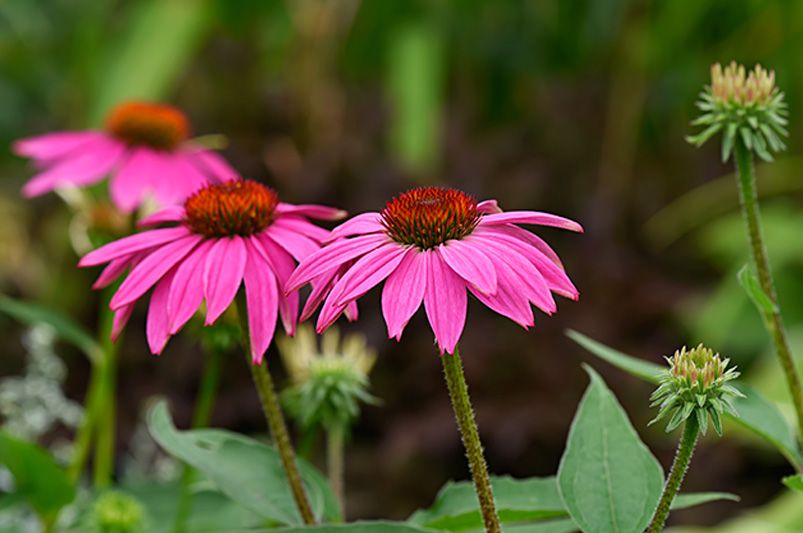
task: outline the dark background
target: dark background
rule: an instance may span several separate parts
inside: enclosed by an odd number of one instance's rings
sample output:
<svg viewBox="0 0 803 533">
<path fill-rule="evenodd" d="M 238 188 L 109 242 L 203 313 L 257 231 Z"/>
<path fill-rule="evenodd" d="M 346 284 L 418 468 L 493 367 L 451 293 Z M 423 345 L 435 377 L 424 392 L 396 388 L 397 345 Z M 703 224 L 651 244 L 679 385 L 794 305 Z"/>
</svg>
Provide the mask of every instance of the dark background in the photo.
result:
<svg viewBox="0 0 803 533">
<path fill-rule="evenodd" d="M 179 106 L 191 117 L 195 134 L 221 133 L 230 141 L 223 154 L 246 176 L 268 183 L 288 202 L 334 204 L 355 213 L 380 210 L 392 195 L 418 183 L 460 187 L 481 199 L 496 198 L 504 209 L 544 209 L 582 222 L 585 235 L 537 228 L 559 253 L 581 293 L 580 302 L 561 300 L 555 317 L 539 316 L 529 333 L 472 301 L 462 344 L 466 370 L 492 472 L 517 476 L 554 475 L 574 410 L 588 381 L 580 363 L 589 362 L 600 370 L 661 462 L 668 468 L 675 442 L 658 427 L 646 428 L 650 387 L 595 360 L 563 335 L 571 327 L 622 350 L 655 361 L 682 345 L 703 341 L 735 360 L 746 372 L 746 379 L 780 402 L 786 398 L 760 322 L 738 285 L 735 274 L 747 259 L 730 167 L 721 163 L 716 141 L 697 150 L 684 141 L 711 63 L 734 60 L 774 68 L 791 110 L 789 149 L 773 166 L 758 166 L 771 255 L 795 351 L 803 353 L 803 261 L 799 111 L 803 92 L 803 1 L 557 1 L 267 0 L 51 1 L 6 0 L 0 4 L 0 144 L 43 132 L 99 126 L 110 106 L 129 98 L 160 100 Z M 364 409 L 348 453 L 349 517 L 404 517 L 431 501 L 444 481 L 468 477 L 428 324 L 419 311 L 399 343 L 386 340 L 377 290 L 361 300 L 361 320 L 343 328 L 365 333 L 380 353 L 371 386 L 384 405 Z M 57 308 L 92 328 L 99 301 L 89 288 L 96 272 L 78 270 L 67 228 L 75 215 L 54 195 L 25 202 L 17 192 L 32 170 L 5 150 L 0 153 L 0 286 L 4 292 Z M 202 363 L 196 336 L 179 335 L 158 360 L 146 351 L 142 305 L 127 327 L 120 364 L 118 453 L 122 457 L 148 396 L 167 395 L 179 423 L 188 424 Z M 731 490 L 744 498 L 741 504 L 723 503 L 672 515 L 675 522 L 714 523 L 773 498 L 789 468 L 780 456 L 732 430 L 723 439 L 705 438 L 684 488 L 688 490 Z M 250 433 L 264 431 L 258 403 L 240 354 L 230 353 L 212 425 Z M 0 316 L 0 376 L 20 373 L 24 363 L 20 325 Z M 88 363 L 68 346 L 59 346 L 70 370 L 66 392 L 80 401 L 86 384 Z M 280 361 L 272 347 L 267 360 L 280 373 Z"/>
</svg>

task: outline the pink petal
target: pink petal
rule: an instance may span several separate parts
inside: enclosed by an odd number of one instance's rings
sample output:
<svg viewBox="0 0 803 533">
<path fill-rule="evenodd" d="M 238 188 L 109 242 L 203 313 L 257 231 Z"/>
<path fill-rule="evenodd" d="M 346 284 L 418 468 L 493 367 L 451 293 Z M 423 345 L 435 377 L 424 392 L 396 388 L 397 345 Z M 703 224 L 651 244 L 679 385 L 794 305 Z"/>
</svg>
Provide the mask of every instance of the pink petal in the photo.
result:
<svg viewBox="0 0 803 533">
<path fill-rule="evenodd" d="M 487 215 L 482 216 L 478 225 L 490 225 L 508 223 L 512 223 L 531 224 L 556 227 L 578 232 L 583 232 L 582 226 L 576 222 L 566 218 L 547 213 L 531 211 L 510 211 L 506 212 Z"/>
<path fill-rule="evenodd" d="M 382 296 L 382 310 L 388 331 L 388 337 L 400 340 L 403 331 L 409 321 L 421 304 L 424 296 L 427 278 L 427 259 L 429 254 L 415 252 L 405 256 L 394 272 L 390 274 L 384 285 Z"/>
<path fill-rule="evenodd" d="M 172 281 L 173 281 L 176 269 L 174 268 L 163 277 L 155 286 L 150 300 L 147 317 L 146 326 L 146 334 L 147 340 L 151 353 L 158 355 L 162 352 L 170 336 L 169 330 L 168 297 Z"/>
<path fill-rule="evenodd" d="M 107 244 L 85 255 L 78 263 L 79 267 L 85 267 L 94 266 L 111 261 L 120 257 L 126 256 L 160 246 L 166 243 L 191 235 L 188 228 L 182 227 L 155 229 L 132 235 Z"/>
<path fill-rule="evenodd" d="M 12 150 L 18 155 L 39 160 L 53 160 L 66 155 L 73 151 L 81 148 L 91 142 L 96 141 L 100 138 L 107 138 L 106 134 L 98 131 L 76 131 L 74 132 L 56 132 L 18 140 L 13 145 Z"/>
<path fill-rule="evenodd" d="M 503 212 L 495 199 L 490 199 L 478 203 L 477 208 L 477 212 L 484 214 L 492 214 L 499 213 Z"/>
<path fill-rule="evenodd" d="M 169 319 L 169 334 L 175 334 L 180 330 L 199 308 L 203 299 L 203 273 L 207 255 L 214 241 L 204 241 L 188 255 L 184 259 L 178 267 L 171 285 L 167 301 L 167 311 Z"/>
<path fill-rule="evenodd" d="M 236 295 L 242 281 L 248 257 L 247 249 L 242 238 L 238 236 L 217 239 L 207 254 L 207 258 L 204 266 L 203 279 L 204 293 L 207 305 L 207 313 L 204 325 L 211 325 L 228 307 Z"/>
<path fill-rule="evenodd" d="M 130 318 L 134 310 L 135 303 L 131 303 L 120 308 L 115 311 L 113 321 L 111 335 L 112 342 L 116 342 Z"/>
<path fill-rule="evenodd" d="M 562 262 L 556 252 L 542 239 L 533 233 L 523 228 L 513 225 L 496 225 L 488 228 L 495 232 L 501 232 L 518 238 L 530 244 L 560 268 L 564 269 Z"/>
<path fill-rule="evenodd" d="M 464 328 L 467 308 L 467 298 L 465 282 L 449 268 L 440 256 L 435 251 L 427 251 L 427 266 L 428 270 L 427 285 L 424 296 L 424 304 L 427 316 L 434 333 L 441 352 L 453 353 Z"/>
<path fill-rule="evenodd" d="M 184 203 L 183 202 L 193 193 L 211 182 L 192 162 L 192 158 L 184 153 L 179 152 L 171 154 L 157 154 L 162 159 L 158 163 L 158 169 L 151 182 L 154 197 L 161 206 Z"/>
<path fill-rule="evenodd" d="M 495 295 L 483 294 L 472 287 L 468 288 L 477 299 L 491 309 L 521 325 L 526 329 L 534 325 L 534 316 L 525 292 L 521 288 L 521 282 L 509 266 L 504 262 L 500 261 L 496 266 L 498 277 L 498 289 Z"/>
<path fill-rule="evenodd" d="M 83 186 L 97 182 L 110 172 L 125 152 L 125 146 L 118 142 L 104 137 L 90 143 L 81 150 L 57 161 L 46 170 L 35 176 L 24 185 L 22 191 L 26 197 L 33 197 L 49 192 L 58 187 L 66 185 Z"/>
<path fill-rule="evenodd" d="M 285 331 L 290 335 L 294 335 L 298 318 L 300 296 L 297 291 L 284 296 L 283 287 L 295 268 L 295 263 L 291 256 L 272 242 L 263 242 L 258 239 L 247 239 L 246 243 L 249 248 L 249 253 L 259 253 L 274 273 L 281 295 L 279 301 L 279 311 Z"/>
<path fill-rule="evenodd" d="M 134 211 L 144 200 L 150 188 L 149 184 L 154 178 L 163 179 L 171 179 L 168 177 L 156 175 L 159 171 L 154 161 L 153 150 L 149 148 L 133 148 L 130 157 L 122 163 L 118 170 L 109 182 L 109 192 L 111 200 L 117 208 L 126 213 Z"/>
<path fill-rule="evenodd" d="M 386 235 L 369 235 L 350 239 L 345 239 L 331 244 L 313 253 L 300 263 L 288 281 L 285 288 L 287 292 L 296 290 L 313 279 L 331 270 L 335 270 L 344 263 L 367 253 L 385 243 L 392 242 Z"/>
<path fill-rule="evenodd" d="M 160 210 L 139 220 L 136 225 L 139 227 L 144 227 L 155 226 L 163 223 L 174 222 L 181 222 L 187 214 L 183 206 L 176 205 L 167 207 Z"/>
<path fill-rule="evenodd" d="M 414 247 L 401 245 L 395 243 L 384 245 L 368 253 L 355 263 L 335 286 L 332 290 L 338 292 L 337 304 L 345 304 L 352 300 L 357 299 L 386 278 L 395 270 L 406 255 L 417 253 Z"/>
<path fill-rule="evenodd" d="M 92 286 L 93 289 L 101 289 L 108 286 L 132 265 L 135 261 L 132 256 L 124 256 L 111 261 L 107 266 L 106 266 Z"/>
<path fill-rule="evenodd" d="M 202 149 L 200 150 L 194 150 L 187 154 L 190 159 L 201 171 L 207 177 L 210 182 L 224 182 L 239 179 L 241 178 L 235 169 L 220 155 L 210 150 Z"/>
<path fill-rule="evenodd" d="M 374 233 L 384 231 L 384 227 L 382 224 L 381 214 L 373 212 L 359 214 L 355 216 L 333 229 L 330 233 L 327 241 L 331 242 L 340 238 L 348 237 L 356 235 Z"/>
<path fill-rule="evenodd" d="M 275 278 L 270 267 L 259 254 L 249 253 L 244 275 L 247 309 L 252 360 L 254 364 L 261 364 L 263 357 L 273 338 L 275 332 L 279 294 Z"/>
<path fill-rule="evenodd" d="M 300 320 L 305 321 L 313 314 L 315 310 L 329 293 L 334 284 L 339 280 L 343 267 L 340 267 L 311 280 L 312 290 L 306 302 L 301 314 Z M 297 294 L 297 291 L 293 291 L 292 294 Z"/>
<path fill-rule="evenodd" d="M 359 315 L 358 306 L 356 301 L 352 301 L 345 307 L 344 313 L 346 317 L 349 322 L 353 322 L 357 320 Z"/>
<path fill-rule="evenodd" d="M 310 238 L 317 242 L 322 242 L 328 239 L 330 232 L 325 229 L 315 225 L 304 219 L 299 217 L 288 215 L 278 217 L 273 223 L 273 226 L 278 226 L 290 231 L 298 233 Z"/>
<path fill-rule="evenodd" d="M 144 294 L 176 264 L 180 261 L 201 241 L 201 237 L 194 235 L 190 235 L 168 243 L 152 252 L 139 263 L 130 273 L 111 300 L 110 307 L 116 309 L 134 301 Z"/>
<path fill-rule="evenodd" d="M 284 227 L 273 224 L 261 233 L 260 237 L 263 238 L 267 237 L 280 246 L 296 259 L 297 261 L 301 261 L 321 248 L 316 242 L 302 234 Z"/>
<path fill-rule="evenodd" d="M 494 294 L 497 289 L 497 278 L 496 271 L 490 259 L 482 251 L 480 247 L 472 246 L 465 241 L 452 240 L 440 245 L 436 249 L 446 264 L 456 273 L 469 283 L 485 294 Z"/>
<path fill-rule="evenodd" d="M 347 216 L 347 211 L 325 206 L 309 204 L 304 204 L 294 205 L 281 202 L 277 205 L 276 212 L 280 214 L 293 214 L 321 220 L 338 220 Z"/>
</svg>

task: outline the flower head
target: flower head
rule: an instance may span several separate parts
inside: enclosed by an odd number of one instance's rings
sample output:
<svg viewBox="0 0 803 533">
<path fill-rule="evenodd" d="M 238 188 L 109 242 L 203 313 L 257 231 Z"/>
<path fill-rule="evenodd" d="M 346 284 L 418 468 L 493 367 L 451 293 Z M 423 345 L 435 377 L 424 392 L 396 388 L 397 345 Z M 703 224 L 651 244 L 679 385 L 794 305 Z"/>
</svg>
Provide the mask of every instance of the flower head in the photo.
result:
<svg viewBox="0 0 803 533">
<path fill-rule="evenodd" d="M 276 340 L 279 350 L 293 384 L 283 395 L 288 411 L 305 427 L 323 426 L 329 429 L 347 428 L 358 415 L 360 402 L 376 403 L 376 399 L 368 392 L 368 375 L 376 360 L 376 352 L 368 347 L 364 336 L 356 334 L 347 335 L 341 343 L 338 328 L 331 328 L 322 336 L 320 349 L 312 327 L 300 326 L 295 337 L 282 337 Z"/>
<path fill-rule="evenodd" d="M 722 359 L 710 349 L 701 344 L 688 351 L 685 346 L 666 359 L 670 366 L 661 377 L 660 385 L 652 395 L 652 406 L 660 406 L 659 414 L 649 424 L 654 423 L 665 417 L 670 417 L 666 430 L 670 432 L 694 414 L 703 434 L 707 431 L 709 416 L 717 434 L 722 435 L 721 416 L 724 412 L 736 413 L 731 400 L 744 396 L 728 382 L 737 378 L 739 374 L 734 367 L 728 367 L 729 359 Z"/>
<path fill-rule="evenodd" d="M 137 533 L 145 531 L 145 511 L 141 503 L 134 497 L 120 491 L 108 491 L 98 497 L 93 506 L 92 513 L 92 529 L 100 533 Z"/>
<path fill-rule="evenodd" d="M 19 155 L 31 158 L 40 172 L 24 185 L 23 194 L 28 197 L 38 196 L 59 188 L 72 186 L 81 187 L 97 183 L 109 174 L 109 194 L 116 207 L 126 213 L 134 211 L 150 198 L 162 207 L 182 203 L 187 196 L 209 183 L 218 183 L 236 178 L 237 174 L 221 156 L 189 140 L 190 128 L 188 119 L 180 110 L 167 105 L 139 102 L 128 102 L 117 106 L 107 116 L 104 129 L 53 133 L 23 139 L 14 143 L 14 151 Z"/>
<path fill-rule="evenodd" d="M 704 113 L 691 124 L 707 127 L 701 132 L 686 139 L 699 147 L 718 132 L 723 131 L 722 156 L 724 162 L 728 159 L 735 143 L 740 142 L 764 160 L 772 160 L 771 151 L 776 152 L 784 150 L 786 146 L 780 138 L 788 135 L 786 128 L 786 106 L 783 93 L 776 87 L 774 71 L 768 71 L 757 64 L 752 71 L 747 72 L 744 66 L 733 62 L 724 68 L 719 64 L 711 66 L 711 84 L 701 93 L 697 107 Z"/>
<path fill-rule="evenodd" d="M 382 309 L 390 337 L 400 338 L 407 323 L 423 302 L 429 321 L 442 352 L 453 353 L 465 323 L 468 291 L 488 307 L 527 328 L 535 324 L 531 304 L 550 314 L 557 310 L 552 292 L 574 299 L 579 295 L 554 251 L 542 240 L 516 224 L 538 224 L 582 232 L 581 225 L 565 218 L 545 213 L 528 211 L 501 212 L 494 200 L 479 202 L 462 191 L 439 187 L 424 187 L 408 191 L 391 200 L 381 213 L 363 213 L 333 229 L 327 246 L 303 260 L 288 282 L 287 290 L 294 291 L 310 281 L 314 286 L 301 317 L 307 317 L 323 302 L 317 325 L 318 332 L 323 331 L 370 289 L 383 281 Z"/>
<path fill-rule="evenodd" d="M 94 287 L 105 287 L 126 271 L 131 270 L 111 300 L 110 307 L 116 311 L 113 336 L 117 336 L 129 318 L 136 302 L 153 287 L 147 319 L 147 336 L 150 349 L 155 354 L 161 353 L 169 338 L 184 326 L 205 299 L 206 305 L 206 325 L 213 324 L 230 305 L 243 284 L 245 294 L 253 360 L 259 364 L 273 337 L 277 315 L 281 318 L 286 331 L 293 333 L 297 319 L 299 302 L 297 294 L 284 295 L 284 286 L 297 262 L 317 250 L 329 232 L 310 223 L 307 218 L 334 220 L 345 215 L 341 210 L 316 205 L 292 205 L 281 202 L 273 190 L 254 181 L 238 180 L 207 186 L 189 197 L 182 206 L 170 207 L 140 221 L 143 226 L 170 225 L 129 236 L 96 249 L 82 258 L 79 265 L 85 267 L 108 263 Z"/>
</svg>

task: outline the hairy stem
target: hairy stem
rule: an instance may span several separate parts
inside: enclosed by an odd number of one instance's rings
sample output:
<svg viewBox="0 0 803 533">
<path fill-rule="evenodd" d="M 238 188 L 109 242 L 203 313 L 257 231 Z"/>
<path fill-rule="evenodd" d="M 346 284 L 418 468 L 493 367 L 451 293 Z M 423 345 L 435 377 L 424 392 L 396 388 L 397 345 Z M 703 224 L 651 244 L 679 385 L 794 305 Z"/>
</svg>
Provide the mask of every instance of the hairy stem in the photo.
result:
<svg viewBox="0 0 803 533">
<path fill-rule="evenodd" d="M 647 529 L 647 533 L 657 533 L 662 530 L 669 514 L 671 505 L 681 485 L 689 466 L 697 440 L 699 428 L 696 417 L 691 415 L 686 421 L 681 439 L 667 480 L 656 511 Z"/>
<path fill-rule="evenodd" d="M 242 293 L 237 296 L 238 315 L 240 319 L 245 357 L 260 398 L 261 404 L 278 452 L 281 458 L 296 505 L 305 524 L 310 525 L 315 524 L 315 519 L 300 476 L 286 424 L 272 379 L 265 361 L 258 365 L 252 362 L 250 352 L 250 345 L 247 315 L 247 307 Z"/>
<path fill-rule="evenodd" d="M 345 490 L 344 473 L 345 453 L 344 449 L 345 437 L 345 428 L 341 424 L 327 429 L 327 471 L 329 480 L 334 493 L 338 501 L 342 513 L 345 518 Z"/>
<path fill-rule="evenodd" d="M 779 308 L 768 256 L 764 241 L 757 194 L 752 152 L 738 138 L 734 148 L 741 209 L 750 245 L 753 266 L 756 270 L 761 288 L 774 304 L 772 311 L 762 311 L 765 324 L 782 367 L 793 402 L 798 422 L 798 439 L 803 438 L 803 396 L 799 374 L 794 362 L 783 321 Z"/>
<path fill-rule="evenodd" d="M 477 495 L 479 500 L 486 531 L 490 533 L 498 533 L 502 531 L 496 509 L 487 467 L 483 454 L 483 450 L 469 396 L 458 348 L 453 354 L 446 354 L 441 357 L 446 381 L 457 423 L 466 452 Z"/>
</svg>

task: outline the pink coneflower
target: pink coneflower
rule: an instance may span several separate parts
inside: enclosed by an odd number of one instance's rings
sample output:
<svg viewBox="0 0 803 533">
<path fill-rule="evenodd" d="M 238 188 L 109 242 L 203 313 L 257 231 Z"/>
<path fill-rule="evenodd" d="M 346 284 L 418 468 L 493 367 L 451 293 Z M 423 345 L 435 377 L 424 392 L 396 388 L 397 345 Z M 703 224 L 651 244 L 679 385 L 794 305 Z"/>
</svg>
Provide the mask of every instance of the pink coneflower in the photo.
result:
<svg viewBox="0 0 803 533">
<path fill-rule="evenodd" d="M 104 129 L 46 134 L 17 141 L 13 147 L 18 155 L 30 157 L 40 172 L 24 185 L 23 194 L 28 197 L 39 196 L 64 185 L 85 186 L 101 181 L 105 176 L 110 175 L 109 194 L 116 207 L 124 212 L 132 212 L 151 196 L 162 207 L 179 203 L 206 184 L 227 181 L 237 177 L 237 173 L 218 154 L 188 141 L 190 129 L 186 116 L 175 107 L 150 103 L 132 102 L 119 105 L 108 115 Z"/>
<path fill-rule="evenodd" d="M 318 286 L 327 281 L 328 294 L 319 296 L 308 308 L 325 299 L 317 324 L 319 333 L 329 327 L 347 307 L 383 280 L 382 309 L 390 337 L 400 338 L 406 325 L 423 301 L 427 316 L 441 351 L 453 353 L 465 325 L 468 291 L 488 307 L 527 328 L 535 324 L 531 303 L 548 314 L 557 311 L 552 292 L 576 300 L 578 292 L 566 274 L 556 254 L 543 240 L 515 224 L 531 224 L 557 227 L 580 232 L 583 228 L 575 222 L 552 214 L 530 211 L 501 212 L 494 199 L 478 203 L 472 196 L 458 190 L 438 187 L 424 187 L 410 190 L 392 199 L 381 213 L 364 213 L 349 220 L 332 230 L 329 244 L 303 260 L 288 281 L 287 290 L 294 291 L 310 281 Z"/>
<path fill-rule="evenodd" d="M 183 206 L 169 207 L 141 221 L 140 225 L 149 226 L 165 223 L 178 223 L 170 227 L 153 229 L 112 242 L 84 256 L 78 265 L 85 267 L 109 263 L 96 282 L 95 288 L 106 286 L 128 269 L 129 273 L 111 300 L 110 307 L 116 312 L 113 336 L 119 334 L 129 317 L 137 300 L 153 287 L 147 318 L 147 340 L 154 355 L 161 353 L 170 336 L 179 331 L 205 300 L 206 304 L 206 325 L 212 324 L 228 308 L 244 282 L 252 360 L 259 364 L 273 337 L 278 314 L 288 334 L 292 334 L 296 325 L 299 302 L 297 294 L 284 295 L 284 285 L 297 262 L 317 250 L 329 232 L 308 222 L 305 217 L 329 220 L 341 218 L 345 213 L 336 209 L 314 205 L 293 205 L 280 202 L 275 191 L 251 180 L 236 180 L 207 186 L 188 198 Z"/>
</svg>

